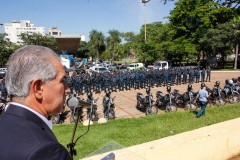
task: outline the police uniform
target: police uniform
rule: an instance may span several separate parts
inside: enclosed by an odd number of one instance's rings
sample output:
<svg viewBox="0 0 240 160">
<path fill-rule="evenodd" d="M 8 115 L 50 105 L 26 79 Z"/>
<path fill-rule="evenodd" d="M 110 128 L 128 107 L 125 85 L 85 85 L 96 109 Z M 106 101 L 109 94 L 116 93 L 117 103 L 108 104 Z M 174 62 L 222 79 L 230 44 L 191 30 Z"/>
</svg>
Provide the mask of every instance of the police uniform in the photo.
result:
<svg viewBox="0 0 240 160">
<path fill-rule="evenodd" d="M 210 83 L 211 71 L 210 67 L 209 67 L 206 72 L 207 72 L 206 83 L 207 81 L 207 79 Z"/>
<path fill-rule="evenodd" d="M 200 76 L 200 72 L 199 69 L 196 69 L 196 83 L 199 83 Z"/>
<path fill-rule="evenodd" d="M 201 73 L 201 82 L 204 82 L 205 80 L 205 76 L 206 72 L 204 68 L 203 69 Z"/>
</svg>

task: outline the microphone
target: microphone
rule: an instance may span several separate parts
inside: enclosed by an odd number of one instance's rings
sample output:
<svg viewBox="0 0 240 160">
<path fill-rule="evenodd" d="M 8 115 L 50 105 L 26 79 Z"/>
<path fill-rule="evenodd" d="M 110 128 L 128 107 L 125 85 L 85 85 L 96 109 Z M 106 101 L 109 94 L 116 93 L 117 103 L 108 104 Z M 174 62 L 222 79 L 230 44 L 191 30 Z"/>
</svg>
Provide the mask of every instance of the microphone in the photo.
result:
<svg viewBox="0 0 240 160">
<path fill-rule="evenodd" d="M 74 95 L 68 98 L 66 103 L 67 105 L 70 109 L 79 108 L 92 108 L 92 104 L 81 100 L 79 97 L 75 97 Z"/>
</svg>

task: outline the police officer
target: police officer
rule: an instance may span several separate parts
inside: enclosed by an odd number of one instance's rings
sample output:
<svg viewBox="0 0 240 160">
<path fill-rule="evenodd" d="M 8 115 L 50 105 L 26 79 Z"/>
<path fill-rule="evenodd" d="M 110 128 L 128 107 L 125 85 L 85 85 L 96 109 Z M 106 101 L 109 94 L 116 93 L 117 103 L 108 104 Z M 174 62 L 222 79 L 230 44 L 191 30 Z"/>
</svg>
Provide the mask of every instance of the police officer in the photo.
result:
<svg viewBox="0 0 240 160">
<path fill-rule="evenodd" d="M 187 78 L 188 72 L 186 67 L 185 67 L 182 72 L 183 74 L 183 84 L 186 84 L 187 82 Z"/>
<path fill-rule="evenodd" d="M 170 74 L 171 78 L 171 80 L 170 85 L 173 86 L 174 86 L 175 78 L 176 78 L 175 71 L 176 70 L 172 69 Z"/>
<path fill-rule="evenodd" d="M 201 116 L 205 116 L 205 111 L 208 99 L 208 98 L 211 94 L 212 93 L 208 94 L 208 92 L 206 90 L 206 86 L 203 82 L 201 85 L 201 89 L 198 93 L 196 99 L 195 97 L 194 103 L 196 103 L 196 101 L 198 98 L 201 106 L 201 110 L 197 113 L 196 118 L 199 118 Z"/>
<path fill-rule="evenodd" d="M 154 85 L 154 76 L 153 71 L 148 71 L 149 73 L 149 86 L 153 87 Z"/>
<path fill-rule="evenodd" d="M 5 86 L 5 83 L 2 83 L 1 86 L 1 98 L 5 100 L 7 99 L 7 93 L 8 95 L 7 90 Z"/>
<path fill-rule="evenodd" d="M 130 74 L 131 78 L 131 88 L 135 87 L 134 86 L 135 78 L 135 74 L 133 69 L 131 72 L 131 76 Z"/>
<path fill-rule="evenodd" d="M 164 69 L 166 68 L 163 68 L 163 73 L 164 83 L 163 87 L 164 86 L 168 85 L 168 71 Z"/>
<path fill-rule="evenodd" d="M 194 72 L 193 68 L 190 68 L 189 73 L 189 84 L 192 84 L 194 80 Z"/>
<path fill-rule="evenodd" d="M 182 72 L 181 68 L 178 68 L 177 73 L 177 85 L 181 85 L 182 73 Z"/>
<path fill-rule="evenodd" d="M 201 73 L 201 82 L 205 82 L 205 76 L 206 72 L 204 67 Z"/>
<path fill-rule="evenodd" d="M 208 79 L 209 83 L 210 82 L 211 72 L 211 68 L 209 66 L 206 72 L 207 72 L 206 83 Z"/>
<path fill-rule="evenodd" d="M 104 83 L 104 90 L 106 94 L 107 89 L 108 87 L 108 91 L 111 90 L 110 83 L 110 79 L 109 75 L 105 74 Z"/>
<path fill-rule="evenodd" d="M 123 74 L 120 74 L 119 81 L 118 85 L 119 83 L 118 89 L 119 87 L 119 91 L 124 91 L 124 78 Z M 130 75 L 129 78 L 130 80 Z"/>
<path fill-rule="evenodd" d="M 131 77 L 129 72 L 126 77 L 125 79 L 124 77 L 125 83 L 125 88 L 126 90 L 130 90 L 131 86 Z"/>
<path fill-rule="evenodd" d="M 84 90 L 85 88 L 85 93 L 91 92 L 91 87 L 92 81 L 90 76 L 85 75 L 85 86 Z"/>
<path fill-rule="evenodd" d="M 95 93 L 101 93 L 100 87 L 101 85 L 101 79 L 100 75 L 97 75 L 95 81 L 95 89 L 94 87 Z"/>
<path fill-rule="evenodd" d="M 138 71 L 137 70 L 135 77 L 135 88 L 134 86 L 135 90 L 137 89 L 140 89 L 140 75 Z"/>
<path fill-rule="evenodd" d="M 158 70 L 157 72 L 156 79 L 157 87 L 161 87 L 162 85 L 162 71 Z"/>
<path fill-rule="evenodd" d="M 117 92 L 116 88 L 117 82 L 117 80 L 116 75 L 113 75 L 111 81 L 112 82 L 111 85 L 112 92 L 115 92 L 113 91 Z"/>
<path fill-rule="evenodd" d="M 196 72 L 196 83 L 199 83 L 200 75 L 200 70 L 199 69 L 200 68 L 196 69 L 195 74 Z"/>
</svg>

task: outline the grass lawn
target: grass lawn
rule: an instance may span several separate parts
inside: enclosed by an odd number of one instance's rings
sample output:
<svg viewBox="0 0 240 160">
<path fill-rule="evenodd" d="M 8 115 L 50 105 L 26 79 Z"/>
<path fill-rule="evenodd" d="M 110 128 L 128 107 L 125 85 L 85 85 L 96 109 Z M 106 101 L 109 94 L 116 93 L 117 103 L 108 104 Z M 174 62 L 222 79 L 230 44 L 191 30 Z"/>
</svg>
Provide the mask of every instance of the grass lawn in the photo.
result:
<svg viewBox="0 0 240 160">
<path fill-rule="evenodd" d="M 195 114 L 188 111 L 184 112 L 180 112 L 161 114 L 137 118 L 129 118 L 113 120 L 109 121 L 104 124 L 100 124 L 94 123 L 90 128 L 89 132 L 77 141 L 75 148 L 78 154 L 73 159 L 78 159 L 83 158 L 111 141 L 114 141 L 123 146 L 127 147 L 155 140 L 180 133 L 211 125 L 217 123 L 236 118 L 240 117 L 240 104 L 230 104 L 225 106 L 220 107 L 206 108 L 206 116 L 199 118 L 195 118 Z M 53 131 L 61 144 L 65 146 L 70 142 L 72 135 L 74 124 L 62 124 L 58 125 L 53 125 Z M 75 139 L 87 131 L 87 127 L 82 126 L 82 124 L 79 124 L 75 137 Z"/>
</svg>

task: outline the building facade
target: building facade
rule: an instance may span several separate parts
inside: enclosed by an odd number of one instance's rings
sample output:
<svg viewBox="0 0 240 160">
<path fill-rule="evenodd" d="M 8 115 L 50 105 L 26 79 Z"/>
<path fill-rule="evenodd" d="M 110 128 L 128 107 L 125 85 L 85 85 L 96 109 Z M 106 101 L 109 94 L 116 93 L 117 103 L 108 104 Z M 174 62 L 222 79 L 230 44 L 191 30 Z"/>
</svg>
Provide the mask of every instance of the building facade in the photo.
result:
<svg viewBox="0 0 240 160">
<path fill-rule="evenodd" d="M 9 39 L 10 42 L 18 44 L 22 43 L 22 41 L 19 36 L 22 33 L 35 33 L 45 35 L 45 28 L 43 27 L 35 27 L 33 23 L 32 25 L 30 22 L 30 20 L 21 20 L 19 21 L 12 21 L 12 23 L 5 23 L 4 25 L 5 33 L 7 34 L 5 38 L 8 39 Z"/>
<path fill-rule="evenodd" d="M 49 35 L 56 36 L 61 36 L 61 31 L 56 28 L 58 27 L 53 27 L 49 29 Z"/>
<path fill-rule="evenodd" d="M 79 35 L 62 35 L 61 31 L 56 28 L 58 27 L 51 27 L 53 28 L 49 28 L 49 33 L 48 34 L 53 36 L 54 37 L 58 37 L 59 39 L 59 36 L 68 37 L 72 37 L 70 36 L 75 37 L 79 37 L 80 36 L 81 40 L 81 41 L 85 41 L 85 35 L 81 35 L 83 34 Z"/>
</svg>

